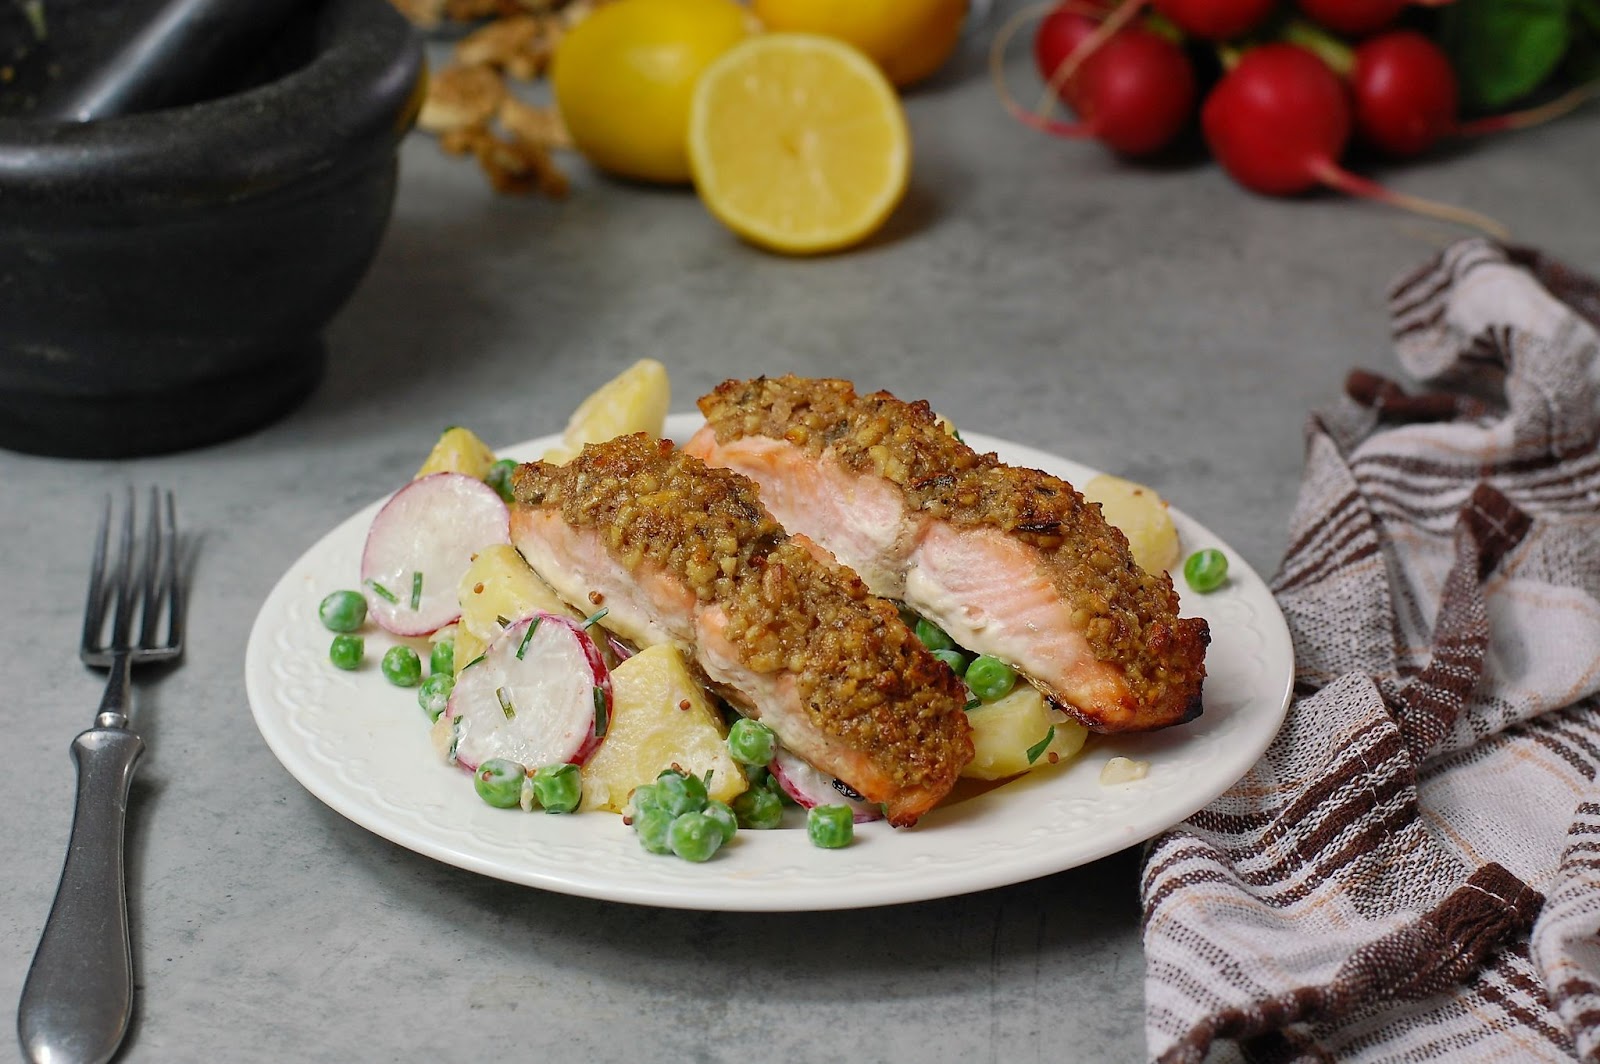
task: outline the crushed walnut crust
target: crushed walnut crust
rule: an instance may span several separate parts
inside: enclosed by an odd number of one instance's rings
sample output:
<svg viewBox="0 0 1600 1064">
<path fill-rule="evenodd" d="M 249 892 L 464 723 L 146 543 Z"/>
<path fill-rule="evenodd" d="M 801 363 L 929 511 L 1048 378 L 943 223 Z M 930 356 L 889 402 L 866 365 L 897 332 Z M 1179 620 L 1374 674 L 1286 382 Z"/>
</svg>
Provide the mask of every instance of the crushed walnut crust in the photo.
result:
<svg viewBox="0 0 1600 1064">
<path fill-rule="evenodd" d="M 997 529 L 1036 549 L 1042 570 L 1074 610 L 1073 619 L 1098 659 L 1121 667 L 1134 698 L 1164 718 L 1185 719 L 1198 709 L 1209 631 L 1205 620 L 1177 618 L 1178 599 L 1167 573 L 1147 573 L 1134 563 L 1125 537 L 1066 481 L 1041 471 L 1005 465 L 992 453 L 982 455 L 945 430 L 926 401 L 904 402 L 883 391 L 859 397 L 850 381 L 785 377 L 726 381 L 698 402 L 719 442 L 755 435 L 784 440 L 815 456 L 826 452 L 851 472 L 881 476 L 901 489 L 911 509 L 959 527 Z"/>
<path fill-rule="evenodd" d="M 514 475 L 517 505 L 558 508 L 567 524 L 600 530 L 613 558 L 632 574 L 644 569 L 668 573 L 694 592 L 700 604 L 720 607 L 727 616 L 725 635 L 746 667 L 757 674 L 788 673 L 813 725 L 868 757 L 899 787 L 947 791 L 973 754 L 960 681 L 906 629 L 893 604 L 873 596 L 851 570 L 815 556 L 802 542 L 791 539 L 760 503 L 753 482 L 731 471 L 711 468 L 666 442 L 638 434 L 587 447 L 567 465 L 525 464 Z"/>
</svg>

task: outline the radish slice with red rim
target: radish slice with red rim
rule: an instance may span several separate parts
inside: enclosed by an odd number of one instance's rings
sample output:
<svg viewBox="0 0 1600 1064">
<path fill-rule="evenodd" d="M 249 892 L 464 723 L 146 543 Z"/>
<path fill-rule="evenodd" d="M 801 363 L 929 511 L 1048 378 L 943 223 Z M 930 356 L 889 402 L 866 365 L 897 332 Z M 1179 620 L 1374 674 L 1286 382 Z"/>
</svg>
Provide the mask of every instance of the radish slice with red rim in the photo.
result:
<svg viewBox="0 0 1600 1064">
<path fill-rule="evenodd" d="M 476 552 L 492 544 L 509 543 L 509 509 L 493 488 L 474 478 L 460 473 L 439 473 L 415 480 L 398 491 L 376 515 L 369 530 L 361 564 L 362 589 L 368 601 L 369 614 L 383 629 L 401 636 L 424 636 L 460 618 L 457 585 Z"/>
<path fill-rule="evenodd" d="M 455 727 L 454 758 L 463 767 L 472 771 L 485 760 L 499 758 L 519 762 L 531 771 L 545 765 L 564 763 L 582 764 L 599 745 L 607 730 L 613 705 L 610 677 L 595 643 L 578 622 L 559 614 L 537 613 L 506 626 L 481 656 L 459 673 L 446 710 Z"/>
<path fill-rule="evenodd" d="M 860 795 L 841 781 L 817 769 L 785 749 L 780 747 L 768 768 L 782 789 L 801 806 L 808 809 L 821 805 L 845 805 L 851 808 L 855 824 L 883 819 L 882 806 L 864 801 Z"/>
</svg>

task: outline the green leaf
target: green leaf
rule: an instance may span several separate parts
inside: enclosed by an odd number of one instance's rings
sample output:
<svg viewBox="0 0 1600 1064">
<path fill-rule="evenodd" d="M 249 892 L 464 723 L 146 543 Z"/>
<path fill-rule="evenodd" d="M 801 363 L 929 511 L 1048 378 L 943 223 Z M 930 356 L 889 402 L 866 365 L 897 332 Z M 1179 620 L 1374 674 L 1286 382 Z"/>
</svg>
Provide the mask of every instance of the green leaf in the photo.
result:
<svg viewBox="0 0 1600 1064">
<path fill-rule="evenodd" d="M 1500 110 L 1539 87 L 1554 72 L 1567 49 L 1571 36 L 1570 11 L 1573 0 L 1456 0 L 1441 11 L 1441 40 L 1461 79 L 1464 100 L 1471 109 Z"/>
<path fill-rule="evenodd" d="M 1034 764 L 1040 756 L 1044 754 L 1055 737 L 1055 726 L 1051 724 L 1044 738 L 1026 751 L 1028 765 Z"/>
</svg>

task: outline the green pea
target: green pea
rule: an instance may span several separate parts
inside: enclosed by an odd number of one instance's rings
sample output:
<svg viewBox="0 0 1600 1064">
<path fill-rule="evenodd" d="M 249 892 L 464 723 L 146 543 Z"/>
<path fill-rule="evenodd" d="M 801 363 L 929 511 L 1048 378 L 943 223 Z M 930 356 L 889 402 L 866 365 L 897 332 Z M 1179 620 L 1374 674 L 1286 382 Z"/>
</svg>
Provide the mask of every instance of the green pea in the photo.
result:
<svg viewBox="0 0 1600 1064">
<path fill-rule="evenodd" d="M 365 598 L 360 592 L 351 590 L 341 590 L 330 593 L 319 604 L 319 616 L 324 626 L 334 632 L 347 633 L 359 630 L 366 619 L 367 605 Z"/>
<path fill-rule="evenodd" d="M 491 465 L 485 476 L 485 482 L 497 492 L 505 502 L 513 502 L 512 474 L 518 464 L 512 459 L 501 459 Z"/>
<path fill-rule="evenodd" d="M 707 800 L 706 786 L 698 777 L 690 776 L 674 770 L 667 770 L 660 774 L 655 785 L 661 808 L 675 816 L 703 810 Z"/>
<path fill-rule="evenodd" d="M 722 845 L 723 839 L 722 829 L 716 821 L 702 812 L 688 812 L 675 817 L 669 830 L 669 841 L 673 854 L 692 862 L 702 862 L 710 859 Z"/>
<path fill-rule="evenodd" d="M 731 840 L 737 831 L 737 818 L 731 807 L 726 803 L 716 800 L 709 800 L 702 814 L 717 823 L 722 835 L 722 840 L 724 844 Z"/>
<path fill-rule="evenodd" d="M 421 665 L 420 658 L 415 650 L 405 645 L 396 645 L 387 650 L 381 660 L 381 670 L 385 678 L 392 684 L 402 687 L 414 687 L 421 683 Z"/>
<path fill-rule="evenodd" d="M 839 848 L 849 845 L 853 838 L 853 814 L 851 809 L 844 805 L 819 805 L 807 811 L 807 831 L 809 839 L 814 845 L 824 848 Z"/>
<path fill-rule="evenodd" d="M 479 797 L 489 805 L 499 808 L 512 808 L 519 805 L 522 783 L 527 773 L 521 764 L 505 759 L 488 759 L 480 764 L 474 774 L 474 786 Z"/>
<path fill-rule="evenodd" d="M 949 635 L 934 623 L 925 619 L 920 619 L 915 623 L 914 632 L 917 638 L 931 651 L 954 650 L 956 645 Z"/>
<path fill-rule="evenodd" d="M 969 658 L 959 650 L 949 649 L 939 649 L 932 652 L 934 657 L 945 663 L 959 677 L 966 675 L 969 664 Z"/>
<path fill-rule="evenodd" d="M 1227 557 L 1219 550 L 1212 548 L 1207 548 L 1195 552 L 1188 557 L 1183 566 L 1183 573 L 1185 580 L 1192 589 L 1200 593 L 1209 593 L 1221 587 L 1227 581 L 1228 565 Z"/>
<path fill-rule="evenodd" d="M 418 691 L 418 702 L 431 721 L 437 721 L 447 706 L 454 686 L 454 677 L 449 673 L 434 673 L 424 681 Z"/>
<path fill-rule="evenodd" d="M 783 816 L 783 803 L 778 794 L 764 787 L 753 787 L 734 798 L 731 806 L 740 826 L 763 831 L 780 826 Z"/>
<path fill-rule="evenodd" d="M 652 853 L 665 854 L 672 852 L 669 835 L 675 818 L 670 812 L 658 806 L 653 806 L 636 813 L 632 820 L 632 825 L 643 848 Z"/>
<path fill-rule="evenodd" d="M 329 658 L 333 665 L 344 670 L 356 670 L 360 665 L 364 656 L 364 639 L 359 635 L 342 634 L 334 636 L 329 649 Z"/>
<path fill-rule="evenodd" d="M 967 685 L 978 698 L 986 702 L 991 702 L 1003 697 L 1011 691 L 1015 684 L 1017 675 L 1014 669 L 999 659 L 988 655 L 980 655 L 969 664 L 964 677 Z"/>
<path fill-rule="evenodd" d="M 578 766 L 568 763 L 541 766 L 533 775 L 533 789 L 535 798 L 547 813 L 570 813 L 577 808 L 581 799 L 581 773 Z"/>
<path fill-rule="evenodd" d="M 648 809 L 660 807 L 660 800 L 656 786 L 652 784 L 645 784 L 637 787 L 631 792 L 628 803 L 635 815 Z"/>
<path fill-rule="evenodd" d="M 771 761 L 776 751 L 777 739 L 771 728 L 761 722 L 743 717 L 731 726 L 727 739 L 728 749 L 733 758 L 742 764 L 754 766 L 764 766 Z"/>
<path fill-rule="evenodd" d="M 433 644 L 430 654 L 429 667 L 430 675 L 454 675 L 454 639 L 447 639 Z"/>
</svg>

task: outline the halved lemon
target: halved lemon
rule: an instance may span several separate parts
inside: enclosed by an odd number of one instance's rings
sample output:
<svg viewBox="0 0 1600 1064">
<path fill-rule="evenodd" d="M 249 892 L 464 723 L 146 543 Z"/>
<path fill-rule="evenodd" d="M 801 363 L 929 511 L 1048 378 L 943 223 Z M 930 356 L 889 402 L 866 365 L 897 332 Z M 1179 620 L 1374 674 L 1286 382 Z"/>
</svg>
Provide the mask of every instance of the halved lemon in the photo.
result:
<svg viewBox="0 0 1600 1064">
<path fill-rule="evenodd" d="M 751 37 L 730 49 L 707 67 L 696 86 L 690 112 L 688 153 L 698 193 L 711 213 L 738 234 L 761 247 L 793 254 L 815 254 L 841 249 L 860 242 L 883 225 L 905 193 L 911 164 L 910 135 L 897 93 L 877 65 L 862 52 L 836 39 L 810 34 L 775 33 Z"/>
</svg>

